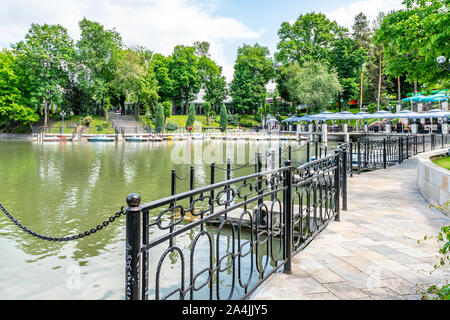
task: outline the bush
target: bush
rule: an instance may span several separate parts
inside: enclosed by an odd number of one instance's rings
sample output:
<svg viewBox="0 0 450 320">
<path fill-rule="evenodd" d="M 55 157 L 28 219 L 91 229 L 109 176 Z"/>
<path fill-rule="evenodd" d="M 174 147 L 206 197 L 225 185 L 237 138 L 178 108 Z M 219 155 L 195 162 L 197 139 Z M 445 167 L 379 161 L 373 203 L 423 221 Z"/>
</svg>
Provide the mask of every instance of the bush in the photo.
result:
<svg viewBox="0 0 450 320">
<path fill-rule="evenodd" d="M 196 113 L 195 112 L 195 108 L 194 104 L 190 104 L 188 111 L 188 117 L 186 123 L 186 127 L 193 127 L 195 122 Z"/>
<path fill-rule="evenodd" d="M 90 126 L 93 122 L 93 120 L 91 116 L 87 116 L 80 119 L 80 124 L 86 126 L 86 127 L 90 127 Z"/>
<path fill-rule="evenodd" d="M 367 105 L 367 109 L 369 113 L 373 113 L 377 111 L 377 104 L 373 103 L 369 103 L 371 104 Z"/>
<path fill-rule="evenodd" d="M 240 118 L 238 114 L 229 114 L 228 117 L 228 124 L 235 126 L 238 126 L 240 122 Z"/>
<path fill-rule="evenodd" d="M 246 120 L 240 120 L 239 123 L 242 127 L 252 127 L 253 125 L 254 124 L 250 121 Z"/>
<path fill-rule="evenodd" d="M 222 131 L 225 131 L 227 127 L 228 123 L 228 117 L 227 110 L 225 104 L 222 104 L 220 111 L 220 127 Z"/>
<path fill-rule="evenodd" d="M 168 122 L 166 125 L 166 130 L 169 132 L 177 130 L 179 128 L 177 123 L 176 123 L 169 121 Z"/>
</svg>

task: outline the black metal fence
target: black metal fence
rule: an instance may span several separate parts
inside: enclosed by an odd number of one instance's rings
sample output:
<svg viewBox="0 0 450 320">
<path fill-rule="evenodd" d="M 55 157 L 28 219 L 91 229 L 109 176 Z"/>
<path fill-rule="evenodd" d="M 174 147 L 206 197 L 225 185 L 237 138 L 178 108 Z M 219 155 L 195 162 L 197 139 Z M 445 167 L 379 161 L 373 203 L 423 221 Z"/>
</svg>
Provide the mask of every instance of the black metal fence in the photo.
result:
<svg viewBox="0 0 450 320">
<path fill-rule="evenodd" d="M 262 164 L 258 156 L 256 173 L 214 184 L 214 165 L 211 166 L 211 185 L 176 194 L 174 188 L 170 197 L 141 205 L 139 194 L 130 194 L 127 199 L 126 299 L 166 299 L 170 298 L 187 299 L 227 299 L 246 298 L 269 276 L 281 268 L 285 272 L 290 273 L 292 255 L 308 243 L 334 218 L 339 219 L 340 181 L 339 177 L 341 150 L 300 166 L 291 166 L 289 159 L 285 160 L 285 166 L 261 172 Z M 187 233 L 189 237 L 188 245 L 183 245 Z M 218 224 L 217 228 L 209 227 L 210 223 Z M 178 275 L 174 277 L 174 269 Z M 179 279 L 174 283 L 173 278 Z"/>
</svg>

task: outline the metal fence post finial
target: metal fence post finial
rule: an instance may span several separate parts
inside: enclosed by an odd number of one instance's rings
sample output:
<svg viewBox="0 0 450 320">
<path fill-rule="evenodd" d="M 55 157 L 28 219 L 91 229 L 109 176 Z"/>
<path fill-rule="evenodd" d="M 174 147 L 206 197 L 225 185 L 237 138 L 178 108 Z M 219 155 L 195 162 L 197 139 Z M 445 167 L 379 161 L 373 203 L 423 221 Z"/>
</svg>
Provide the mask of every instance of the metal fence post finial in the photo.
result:
<svg viewBox="0 0 450 320">
<path fill-rule="evenodd" d="M 132 193 L 127 196 L 126 199 L 128 207 L 126 209 L 126 250 L 125 283 L 126 289 L 125 287 L 126 300 L 138 300 L 140 293 L 140 270 L 141 266 L 140 261 L 140 255 L 141 235 L 140 220 L 141 206 L 140 208 L 141 199 L 140 195 L 136 193 Z"/>
</svg>

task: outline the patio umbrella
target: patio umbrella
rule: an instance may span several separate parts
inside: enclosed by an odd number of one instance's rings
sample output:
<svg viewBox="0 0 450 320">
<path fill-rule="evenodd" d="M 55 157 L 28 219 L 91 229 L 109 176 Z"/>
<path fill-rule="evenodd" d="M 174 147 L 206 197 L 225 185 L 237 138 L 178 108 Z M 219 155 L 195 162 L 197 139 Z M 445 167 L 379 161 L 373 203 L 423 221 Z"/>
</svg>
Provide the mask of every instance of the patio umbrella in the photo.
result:
<svg viewBox="0 0 450 320">
<path fill-rule="evenodd" d="M 299 117 L 293 115 L 293 116 L 290 117 L 284 120 L 281 121 L 283 122 L 297 122 L 299 121 Z"/>
<path fill-rule="evenodd" d="M 396 118 L 406 118 L 410 119 L 425 118 L 425 116 L 421 113 L 416 112 L 408 110 L 403 110 L 392 114 L 396 116 Z"/>
<path fill-rule="evenodd" d="M 402 99 L 401 101 L 407 101 L 416 102 L 423 101 L 421 100 L 427 96 L 422 95 L 418 94 L 420 95 L 416 95 Z"/>
<path fill-rule="evenodd" d="M 362 116 L 364 119 L 383 118 L 388 118 L 392 119 L 393 118 L 397 118 L 397 116 L 394 116 L 394 114 L 384 110 L 380 110 L 372 114 L 367 113 L 362 115 Z"/>
<path fill-rule="evenodd" d="M 335 119 L 332 117 L 336 114 L 335 113 L 327 111 L 324 111 L 324 112 L 317 114 L 313 115 L 309 115 L 310 120 L 330 120 Z"/>
<path fill-rule="evenodd" d="M 440 109 L 433 109 L 429 111 L 422 114 L 424 118 L 443 118 L 450 117 L 450 112 L 448 111 L 444 111 Z"/>
<path fill-rule="evenodd" d="M 341 120 L 362 119 L 363 119 L 362 115 L 354 114 L 348 111 L 341 111 L 343 112 L 336 113 L 334 119 Z"/>
</svg>

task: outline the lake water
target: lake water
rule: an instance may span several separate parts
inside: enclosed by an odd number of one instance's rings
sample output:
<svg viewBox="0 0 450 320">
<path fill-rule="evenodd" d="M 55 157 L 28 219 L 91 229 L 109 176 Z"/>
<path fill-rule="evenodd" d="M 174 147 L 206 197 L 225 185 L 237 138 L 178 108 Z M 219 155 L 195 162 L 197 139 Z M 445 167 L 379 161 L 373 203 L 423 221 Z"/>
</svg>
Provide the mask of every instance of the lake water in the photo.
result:
<svg viewBox="0 0 450 320">
<path fill-rule="evenodd" d="M 255 153 L 292 145 L 293 150 L 300 146 L 299 142 L 257 141 L 181 141 L 154 143 L 40 143 L 28 141 L 0 141 L 0 201 L 17 220 L 37 233 L 58 237 L 74 235 L 94 227 L 112 215 L 124 205 L 126 196 L 134 192 L 140 193 L 144 203 L 170 195 L 170 182 L 171 168 L 175 169 L 180 178 L 187 177 L 191 164 L 195 169 L 195 187 L 207 185 L 210 180 L 210 162 L 215 161 L 219 167 L 225 167 L 225 159 L 230 158 L 238 166 L 253 160 Z M 103 230 L 83 239 L 61 243 L 45 241 L 33 237 L 18 228 L 1 212 L 0 219 L 0 290 L 2 299 L 124 299 L 125 216 L 120 218 Z M 233 177 L 254 173 L 254 166 L 249 166 L 233 172 Z M 297 162 L 305 161 L 307 152 L 303 149 L 293 153 L 293 160 Z M 188 190 L 189 179 L 177 180 L 177 192 Z M 216 182 L 225 180 L 225 170 L 216 170 Z M 186 241 L 185 246 L 189 245 L 189 235 L 177 241 Z M 335 145 L 329 143 L 328 148 L 332 149 Z M 287 158 L 287 152 L 282 156 Z"/>
</svg>

